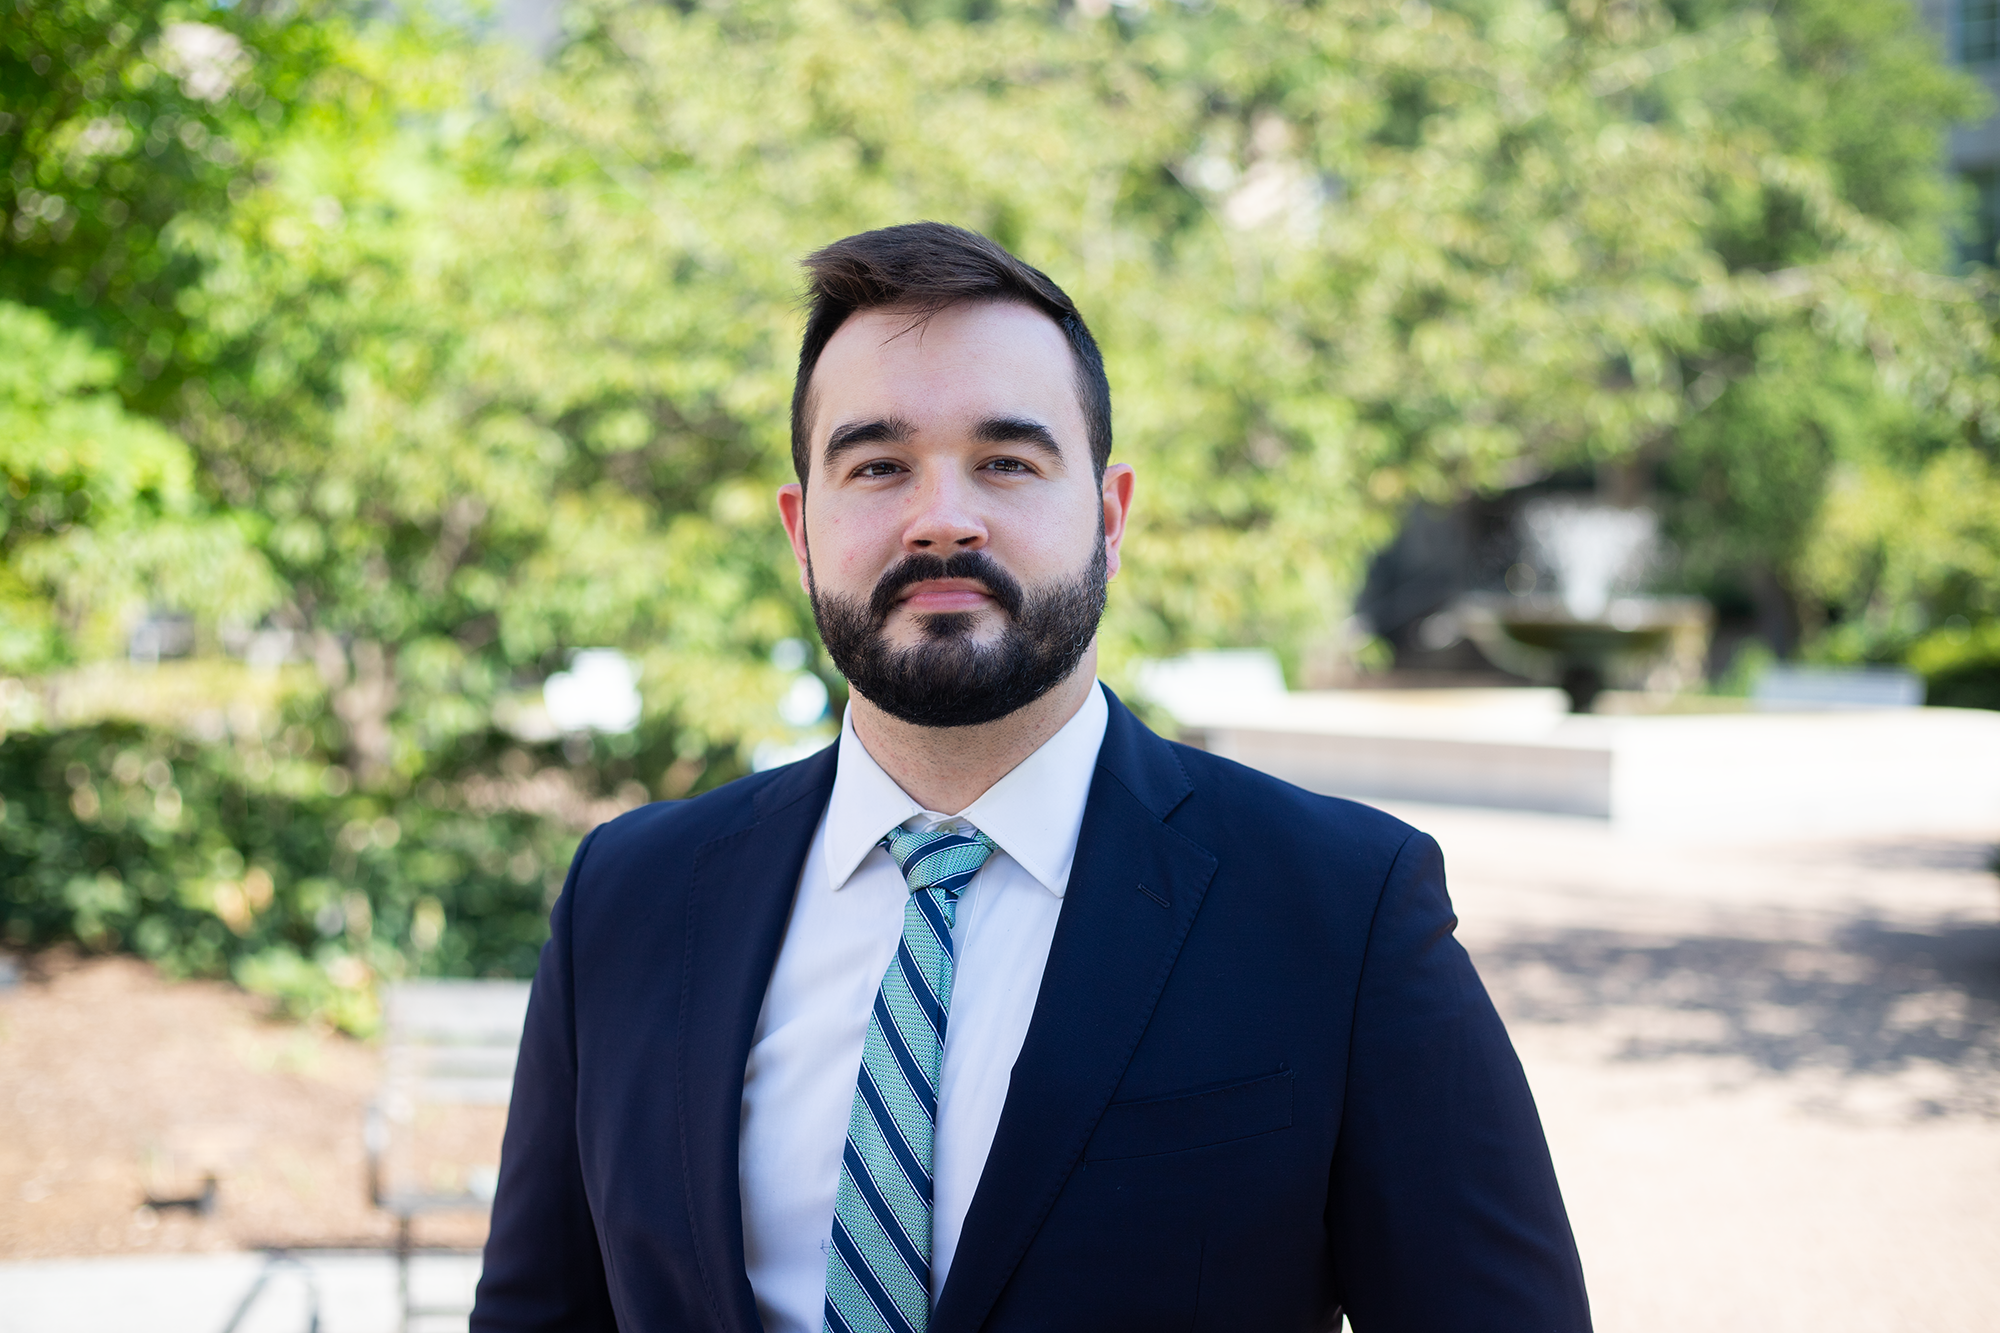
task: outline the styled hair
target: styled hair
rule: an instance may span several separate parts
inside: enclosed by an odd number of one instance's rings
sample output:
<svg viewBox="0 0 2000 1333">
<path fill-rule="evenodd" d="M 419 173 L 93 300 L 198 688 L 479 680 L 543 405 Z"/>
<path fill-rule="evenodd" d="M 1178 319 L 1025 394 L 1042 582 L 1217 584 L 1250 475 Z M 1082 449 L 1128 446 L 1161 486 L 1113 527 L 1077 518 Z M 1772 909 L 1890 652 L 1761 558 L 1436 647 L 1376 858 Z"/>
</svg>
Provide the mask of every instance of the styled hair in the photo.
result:
<svg viewBox="0 0 2000 1333">
<path fill-rule="evenodd" d="M 802 340 L 791 410 L 791 439 L 795 472 L 803 484 L 810 470 L 811 377 L 825 347 L 844 322 L 856 312 L 892 306 L 910 308 L 916 326 L 950 306 L 979 301 L 1013 302 L 1040 311 L 1058 325 L 1070 345 L 1076 369 L 1077 388 L 1094 467 L 1101 477 L 1108 462 L 1112 443 L 1110 392 L 1099 348 L 1073 302 L 1047 275 L 1028 265 L 991 240 L 955 226 L 927 221 L 860 233 L 825 246 L 802 262 L 809 275 L 809 315 Z"/>
</svg>

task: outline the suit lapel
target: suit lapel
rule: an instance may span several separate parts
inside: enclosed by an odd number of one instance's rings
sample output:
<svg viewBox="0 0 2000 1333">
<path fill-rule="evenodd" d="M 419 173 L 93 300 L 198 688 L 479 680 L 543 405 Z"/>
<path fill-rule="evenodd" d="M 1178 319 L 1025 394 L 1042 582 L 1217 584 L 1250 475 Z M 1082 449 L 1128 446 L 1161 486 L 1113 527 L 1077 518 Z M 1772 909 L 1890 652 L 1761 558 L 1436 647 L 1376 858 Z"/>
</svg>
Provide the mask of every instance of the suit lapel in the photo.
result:
<svg viewBox="0 0 2000 1333">
<path fill-rule="evenodd" d="M 761 1327 L 745 1267 L 738 1162 L 744 1072 L 757 1018 L 777 958 L 802 865 L 833 784 L 838 747 L 831 747 L 782 774 L 755 798 L 753 822 L 699 847 L 690 874 L 676 1082 L 683 1184 L 698 1265 L 716 1328 L 730 1333 L 753 1333 Z"/>
<path fill-rule="evenodd" d="M 1114 697 L 1079 839 L 1077 854 L 1031 1021 L 976 1195 L 969 1208 L 953 1265 L 931 1323 L 932 1333 L 972 1333 L 985 1319 L 1064 1185 L 1139 1043 L 1216 867 L 1214 856 L 1166 826 L 1163 818 L 1193 790 L 1172 749 L 1144 728 Z"/>
</svg>

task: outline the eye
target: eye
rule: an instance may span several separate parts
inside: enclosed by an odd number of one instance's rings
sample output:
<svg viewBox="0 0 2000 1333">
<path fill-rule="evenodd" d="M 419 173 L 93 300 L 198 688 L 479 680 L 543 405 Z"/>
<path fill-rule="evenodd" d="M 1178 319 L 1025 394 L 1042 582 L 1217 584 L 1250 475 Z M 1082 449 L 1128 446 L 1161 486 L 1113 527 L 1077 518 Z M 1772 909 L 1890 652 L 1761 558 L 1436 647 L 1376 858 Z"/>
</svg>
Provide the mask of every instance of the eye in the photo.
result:
<svg viewBox="0 0 2000 1333">
<path fill-rule="evenodd" d="M 1033 470 L 1025 463 L 1019 459 L 1003 457 L 991 460 L 985 466 L 992 471 L 1009 474 L 1026 474 Z"/>
<path fill-rule="evenodd" d="M 853 475 L 860 478 L 877 478 L 890 476 L 903 470 L 901 465 L 889 460 L 876 460 L 864 464 L 855 470 Z"/>
</svg>

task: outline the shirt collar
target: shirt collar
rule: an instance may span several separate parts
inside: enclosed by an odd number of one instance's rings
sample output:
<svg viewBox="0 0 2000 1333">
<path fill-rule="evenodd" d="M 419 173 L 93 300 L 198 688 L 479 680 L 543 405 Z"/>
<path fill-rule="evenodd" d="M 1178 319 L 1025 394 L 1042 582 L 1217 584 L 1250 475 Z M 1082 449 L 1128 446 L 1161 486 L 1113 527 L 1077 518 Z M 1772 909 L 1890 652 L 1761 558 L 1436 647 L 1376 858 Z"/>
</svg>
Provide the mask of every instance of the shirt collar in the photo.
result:
<svg viewBox="0 0 2000 1333">
<path fill-rule="evenodd" d="M 1059 731 L 957 816 L 981 831 L 1055 897 L 1065 894 L 1091 781 L 1108 720 L 1108 707 L 1101 687 L 1093 687 L 1080 708 Z M 842 725 L 835 784 L 829 800 L 823 848 L 830 892 L 843 888 L 883 836 L 895 826 L 920 818 L 926 826 L 947 817 L 924 809 L 896 784 L 870 755 L 854 731 L 851 710 Z"/>
</svg>

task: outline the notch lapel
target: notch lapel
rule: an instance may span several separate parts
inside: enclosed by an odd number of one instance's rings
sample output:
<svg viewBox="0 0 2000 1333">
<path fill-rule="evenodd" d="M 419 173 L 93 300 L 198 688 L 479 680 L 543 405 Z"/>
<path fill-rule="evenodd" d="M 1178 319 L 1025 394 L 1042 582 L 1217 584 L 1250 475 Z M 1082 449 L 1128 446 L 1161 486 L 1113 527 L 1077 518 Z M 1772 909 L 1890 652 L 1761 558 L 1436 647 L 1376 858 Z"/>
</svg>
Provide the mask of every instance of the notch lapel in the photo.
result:
<svg viewBox="0 0 2000 1333">
<path fill-rule="evenodd" d="M 838 747 L 830 747 L 783 774 L 755 798 L 753 822 L 698 847 L 690 874 L 675 1087 L 683 1186 L 696 1257 L 715 1327 L 728 1333 L 757 1333 L 761 1326 L 745 1265 L 738 1158 L 744 1073 L 756 1023 L 782 941 L 803 862 L 834 782 Z"/>
<path fill-rule="evenodd" d="M 1218 863 L 1210 853 L 1167 826 L 1164 819 L 1193 789 L 1171 748 L 1143 727 L 1108 691 L 1111 716 L 1090 791 L 1074 866 L 1030 1024 L 974 1200 L 970 1205 L 950 1272 L 930 1325 L 932 1333 L 972 1333 L 985 1319 L 1062 1189 L 1138 1045 Z"/>
</svg>

